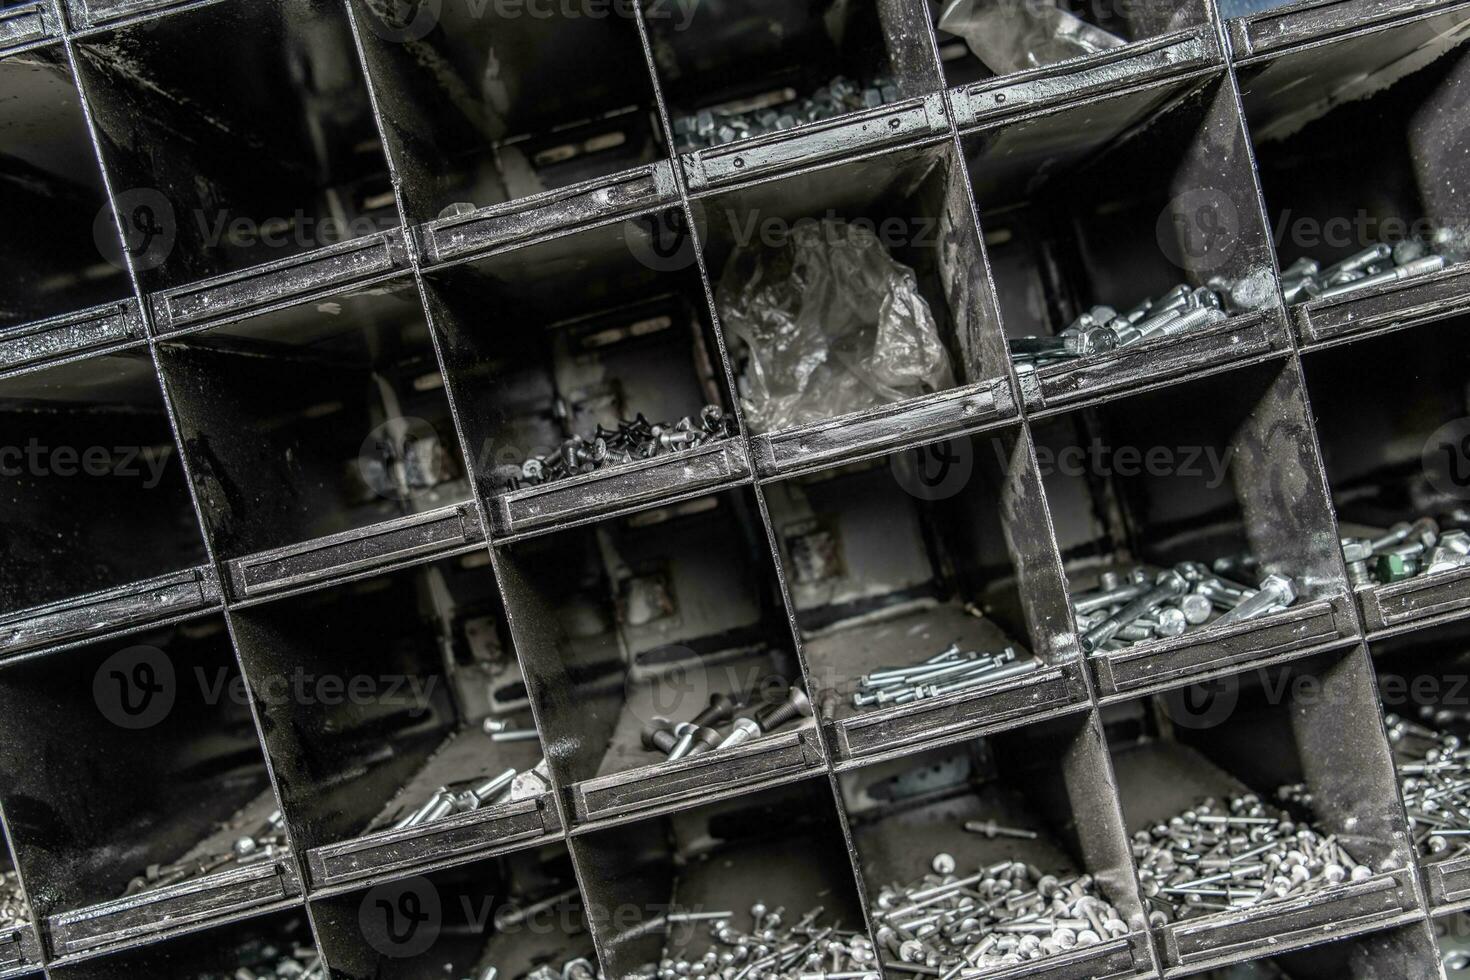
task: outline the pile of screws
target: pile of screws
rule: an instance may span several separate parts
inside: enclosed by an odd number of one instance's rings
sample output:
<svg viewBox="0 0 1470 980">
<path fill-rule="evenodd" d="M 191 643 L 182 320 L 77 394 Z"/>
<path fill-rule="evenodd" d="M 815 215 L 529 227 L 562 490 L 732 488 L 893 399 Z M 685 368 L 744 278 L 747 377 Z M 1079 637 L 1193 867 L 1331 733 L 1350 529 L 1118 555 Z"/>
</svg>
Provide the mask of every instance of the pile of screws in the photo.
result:
<svg viewBox="0 0 1470 980">
<path fill-rule="evenodd" d="M 1238 564 L 1234 559 L 1221 559 L 1212 568 L 1196 562 L 1184 562 L 1156 575 L 1138 567 L 1125 574 L 1112 571 L 1103 574 L 1097 589 L 1075 595 L 1072 603 L 1083 634 L 1081 644 L 1084 652 L 1108 651 L 1159 638 L 1174 637 L 1202 624 L 1225 625 L 1248 621 L 1285 609 L 1298 598 L 1294 581 L 1286 575 L 1267 574 L 1255 589 L 1222 578 L 1224 571 Z"/>
<path fill-rule="evenodd" d="M 807 695 L 800 687 L 791 685 L 783 702 L 760 705 L 754 694 L 747 694 L 734 697 L 721 693 L 711 695 L 708 705 L 687 722 L 675 722 L 663 717 L 654 717 L 642 731 L 642 743 L 648 751 L 662 755 L 670 762 L 736 746 L 776 730 L 791 721 L 813 715 L 813 707 Z M 731 730 L 722 733 L 727 725 Z"/>
<path fill-rule="evenodd" d="M 1393 749 L 1404 800 L 1416 844 L 1424 856 L 1437 859 L 1461 856 L 1470 852 L 1470 782 L 1465 775 L 1470 752 L 1458 736 L 1411 722 L 1388 713 L 1384 720 Z M 1422 720 L 1436 725 L 1467 721 L 1463 712 L 1426 706 L 1421 709 Z"/>
<path fill-rule="evenodd" d="M 1017 661 L 1016 651 L 1009 646 L 999 653 L 962 652 L 957 643 L 919 664 L 887 667 L 872 671 L 862 676 L 859 690 L 852 695 L 852 704 L 859 708 L 903 704 L 981 687 L 1033 671 L 1039 666 L 1035 660 Z"/>
<path fill-rule="evenodd" d="M 542 759 L 534 768 L 523 772 L 511 767 L 492 777 L 446 784 L 430 794 L 427 800 L 403 814 L 393 826 L 394 831 L 413 828 L 445 818 L 453 814 L 466 812 L 507 802 L 540 797 L 550 791 L 549 771 L 546 760 Z"/>
<path fill-rule="evenodd" d="M 0 936 L 4 936 L 13 929 L 28 922 L 29 918 L 28 906 L 20 884 L 18 873 L 14 870 L 0 871 Z"/>
<path fill-rule="evenodd" d="M 1229 292 L 1226 283 L 1215 281 L 1209 286 L 1195 288 L 1181 283 L 1156 299 L 1147 299 L 1122 314 L 1108 306 L 1094 306 L 1053 337 L 1024 337 L 1010 340 L 1010 355 L 1020 371 L 1030 371 L 1047 364 L 1111 351 L 1160 337 L 1171 336 L 1206 327 L 1227 319 L 1223 292 Z"/>
<path fill-rule="evenodd" d="M 636 975 L 646 980 L 679 980 L 683 978 L 716 978 L 730 980 L 879 980 L 876 951 L 865 935 L 819 924 L 826 910 L 818 906 L 787 925 L 784 910 L 758 903 L 750 908 L 751 924 L 746 932 L 733 927 L 731 912 L 669 913 L 652 921 L 659 929 L 672 924 L 707 921 L 715 944 L 695 959 L 664 958 L 655 969 Z M 650 924 L 643 924 L 638 931 L 645 931 Z"/>
<path fill-rule="evenodd" d="M 196 980 L 326 980 L 327 972 L 314 947 L 307 944 L 293 944 L 289 952 L 274 943 L 258 940 L 251 940 L 240 947 L 236 952 L 239 965 L 235 970 L 227 974 L 210 971 L 199 975 Z"/>
<path fill-rule="evenodd" d="M 1324 835 L 1307 824 L 1294 822 L 1286 813 L 1268 810 L 1258 797 L 1246 793 L 1221 802 L 1210 798 L 1185 812 L 1136 835 L 1133 844 L 1143 895 L 1151 906 L 1150 919 L 1156 925 L 1224 911 L 1235 911 L 1287 900 L 1372 876 L 1372 871 L 1348 855 L 1332 835 Z M 1294 786 L 1281 789 L 1282 802 L 1304 806 L 1311 804 L 1304 787 Z"/>
<path fill-rule="evenodd" d="M 1341 543 L 1350 581 L 1354 587 L 1402 581 L 1423 574 L 1437 574 L 1470 566 L 1470 534 L 1463 530 L 1442 531 L 1434 518 L 1422 517 L 1412 522 L 1399 522 L 1378 538 L 1342 538 Z"/>
<path fill-rule="evenodd" d="M 125 897 L 205 876 L 220 870 L 274 860 L 286 853 L 286 835 L 283 814 L 276 810 L 261 824 L 250 832 L 237 837 L 229 851 L 184 859 L 169 865 L 149 865 L 143 874 L 132 879 L 125 890 Z"/>
<path fill-rule="evenodd" d="M 1292 303 L 1317 298 L 1330 298 L 1365 289 L 1372 288 L 1439 271 L 1446 266 L 1446 258 L 1440 254 L 1430 253 L 1427 244 L 1413 238 L 1391 246 L 1379 243 L 1323 269 L 1316 260 L 1302 257 L 1281 272 L 1285 302 Z"/>
<path fill-rule="evenodd" d="M 599 425 L 591 437 L 575 435 L 564 441 L 555 452 L 529 458 L 519 465 L 495 467 L 491 478 L 503 489 L 514 490 L 524 485 L 536 486 L 621 464 L 689 450 L 734 435 L 736 431 L 735 419 L 715 405 L 707 405 L 701 410 L 698 422 L 686 416 L 675 423 L 651 423 L 640 413 L 632 420 L 622 420 L 616 430 L 610 430 Z"/>
<path fill-rule="evenodd" d="M 540 965 L 525 975 L 525 980 L 602 980 L 603 974 L 589 959 L 579 957 L 571 960 L 559 967 L 549 964 Z M 499 973 L 498 968 L 490 965 L 473 977 L 467 977 L 463 980 L 497 980 Z"/>
<path fill-rule="evenodd" d="M 838 76 L 809 96 L 791 102 L 752 106 L 748 103 L 703 110 L 692 116 L 676 117 L 673 123 L 677 153 L 726 144 L 753 137 L 794 128 L 799 125 L 832 118 L 854 111 L 873 108 L 899 100 L 898 86 L 886 77 L 876 78 L 867 88 L 843 76 Z"/>
<path fill-rule="evenodd" d="M 885 952 L 885 974 L 913 973 L 950 978 L 968 976 L 1098 944 L 1127 934 L 1130 930 L 1117 910 L 1097 893 L 1096 884 L 1090 874 L 1061 878 L 1020 862 L 1003 861 L 957 878 L 955 858 L 941 853 L 932 860 L 933 873 L 901 886 L 891 886 L 880 890 L 872 913 L 878 944 Z M 1036 836 L 1031 833 L 974 822 L 979 830 L 1001 836 Z"/>
</svg>

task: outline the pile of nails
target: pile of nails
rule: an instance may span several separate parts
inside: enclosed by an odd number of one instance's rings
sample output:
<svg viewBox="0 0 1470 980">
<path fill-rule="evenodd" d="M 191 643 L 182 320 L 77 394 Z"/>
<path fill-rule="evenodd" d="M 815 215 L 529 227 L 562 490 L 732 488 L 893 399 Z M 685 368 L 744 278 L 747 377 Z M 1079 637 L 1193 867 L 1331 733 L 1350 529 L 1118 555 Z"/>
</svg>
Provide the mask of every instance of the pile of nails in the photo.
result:
<svg viewBox="0 0 1470 980">
<path fill-rule="evenodd" d="M 462 781 L 441 786 L 417 805 L 401 811 L 393 830 L 403 830 L 434 822 L 454 814 L 472 811 L 506 802 L 537 798 L 550 791 L 549 768 L 543 758 L 534 768 L 525 771 L 509 768 L 492 777 Z"/>
<path fill-rule="evenodd" d="M 1424 574 L 1437 574 L 1470 566 L 1470 534 L 1463 530 L 1442 530 L 1434 518 L 1422 517 L 1414 521 L 1397 523 L 1378 538 L 1342 538 L 1341 543 L 1350 581 L 1354 587 L 1398 582 Z"/>
<path fill-rule="evenodd" d="M 1130 930 L 1117 910 L 1098 894 L 1096 883 L 1090 875 L 1059 877 L 1022 862 L 1002 861 L 960 877 L 953 856 L 939 853 L 931 863 L 933 873 L 903 885 L 886 887 L 879 892 L 871 916 L 885 960 L 884 975 L 920 974 L 954 980 L 1073 950 L 1093 946 L 1127 934 Z"/>
<path fill-rule="evenodd" d="M 13 870 L 0 871 L 0 936 L 4 936 L 14 928 L 29 921 L 29 912 L 19 879 L 18 873 Z"/>
<path fill-rule="evenodd" d="M 1349 882 L 1371 878 L 1372 871 L 1351 857 L 1332 835 L 1324 835 L 1308 824 L 1293 821 L 1287 813 L 1268 808 L 1256 795 L 1243 794 L 1222 801 L 1206 799 L 1197 806 L 1134 836 L 1133 848 L 1143 895 L 1150 906 L 1149 919 L 1156 925 L 1226 911 L 1236 911 L 1292 899 Z M 1311 800 L 1302 787 L 1282 787 L 1282 801 L 1306 807 Z"/>
<path fill-rule="evenodd" d="M 293 944 L 291 950 L 284 950 L 277 944 L 260 940 L 252 940 L 242 945 L 235 953 L 239 966 L 228 974 L 213 972 L 201 973 L 196 980 L 326 980 L 327 972 L 314 947 L 302 944 Z"/>
<path fill-rule="evenodd" d="M 1360 290 L 1372 288 L 1439 271 L 1447 264 L 1445 256 L 1428 251 L 1430 247 L 1418 239 L 1409 239 L 1395 245 L 1377 244 L 1324 268 L 1315 260 L 1303 256 L 1281 271 L 1285 302 L 1293 303 L 1319 298 L 1332 298 Z"/>
<path fill-rule="evenodd" d="M 1438 859 L 1470 853 L 1470 780 L 1465 779 L 1470 753 L 1458 736 L 1387 714 L 1384 721 L 1393 749 L 1403 796 L 1415 842 L 1423 855 Z M 1434 724 L 1462 723 L 1466 720 L 1463 712 L 1426 706 L 1420 710 L 1424 721 Z"/>
<path fill-rule="evenodd" d="M 813 714 L 813 707 L 806 693 L 799 686 L 790 686 L 784 700 L 777 703 L 762 702 L 757 695 L 750 693 L 734 696 L 718 693 L 711 695 L 707 705 L 688 722 L 676 722 L 664 717 L 654 717 L 642 730 L 642 745 L 650 752 L 662 755 L 670 762 L 732 747 L 775 731 L 787 723 Z"/>
<path fill-rule="evenodd" d="M 555 452 L 528 458 L 518 467 L 513 465 L 498 467 L 493 472 L 493 480 L 504 489 L 514 490 L 526 485 L 537 486 L 616 465 L 689 450 L 734 435 L 736 431 L 735 419 L 715 405 L 705 405 L 697 421 L 686 416 L 675 423 L 651 423 L 640 412 L 633 420 L 622 420 L 616 430 L 610 430 L 599 425 L 591 437 L 575 435 L 564 441 Z"/>
<path fill-rule="evenodd" d="M 1156 299 L 1147 299 L 1122 314 L 1108 306 L 1097 306 L 1083 313 L 1054 337 L 1023 337 L 1010 340 L 1011 358 L 1019 369 L 1028 371 L 1058 361 L 1075 359 L 1119 349 L 1160 337 L 1171 336 L 1203 328 L 1227 319 L 1223 292 L 1229 292 L 1225 283 L 1217 282 L 1200 288 L 1181 283 Z"/>
<path fill-rule="evenodd" d="M 677 153 L 731 143 L 748 138 L 794 128 L 799 125 L 832 118 L 854 111 L 878 107 L 898 100 L 899 92 L 896 83 L 885 77 L 877 77 L 866 88 L 843 76 L 838 76 L 810 95 L 795 101 L 755 106 L 740 104 L 703 110 L 693 115 L 676 117 L 673 122 Z"/>
<path fill-rule="evenodd" d="M 962 651 L 957 643 L 952 643 L 948 648 L 918 664 L 880 668 L 861 676 L 859 690 L 852 695 L 853 706 L 860 708 L 903 704 L 977 688 L 1025 674 L 1038 668 L 1035 660 L 1018 661 L 1015 649 L 1008 647 L 998 653 L 980 653 L 976 651 Z"/>
<path fill-rule="evenodd" d="M 1082 635 L 1083 652 L 1108 651 L 1159 638 L 1179 636 L 1191 628 L 1206 624 L 1227 625 L 1252 620 L 1287 608 L 1298 598 L 1294 581 L 1286 575 L 1267 574 L 1254 589 L 1222 577 L 1240 565 L 1236 559 L 1220 559 L 1211 568 L 1197 562 L 1184 562 L 1157 574 L 1138 567 L 1124 573 L 1110 570 L 1101 576 L 1098 588 L 1073 595 L 1073 606 Z"/>
<path fill-rule="evenodd" d="M 228 851 L 185 859 L 168 865 L 150 864 L 143 874 L 131 879 L 124 894 L 128 896 L 172 885 L 230 868 L 274 860 L 286 853 L 286 836 L 283 815 L 276 810 L 257 827 L 237 838 Z"/>
<path fill-rule="evenodd" d="M 666 957 L 654 968 L 635 975 L 647 980 L 681 980 L 685 978 L 717 978 L 727 980 L 879 980 L 876 951 L 865 935 L 840 929 L 840 925 L 819 925 L 826 910 L 819 906 L 787 924 L 784 908 L 771 909 L 759 902 L 750 908 L 750 926 L 745 930 L 737 929 L 730 914 L 706 912 L 688 916 L 673 914 L 661 918 L 661 924 L 701 919 L 709 921 L 709 933 L 715 941 L 704 953 L 694 956 Z"/>
</svg>

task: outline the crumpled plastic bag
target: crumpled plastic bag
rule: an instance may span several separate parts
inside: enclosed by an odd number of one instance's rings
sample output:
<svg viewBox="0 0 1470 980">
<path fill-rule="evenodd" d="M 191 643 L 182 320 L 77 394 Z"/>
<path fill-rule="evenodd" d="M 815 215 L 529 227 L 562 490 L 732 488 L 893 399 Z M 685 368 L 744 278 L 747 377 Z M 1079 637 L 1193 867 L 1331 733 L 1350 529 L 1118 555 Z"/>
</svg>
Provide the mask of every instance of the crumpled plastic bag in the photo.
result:
<svg viewBox="0 0 1470 980">
<path fill-rule="evenodd" d="M 890 257 L 872 228 L 828 219 L 798 221 L 778 248 L 738 248 L 727 264 L 717 291 L 717 305 L 726 328 L 748 347 L 748 361 L 742 374 L 742 401 L 749 425 L 757 432 L 774 431 L 954 386 L 949 357 L 928 304 L 918 291 L 915 271 Z"/>
<path fill-rule="evenodd" d="M 1054 0 L 953 0 L 945 8 L 938 23 L 939 29 L 964 39 L 976 57 L 997 75 L 1048 65 L 1124 45 L 1125 40 L 1055 6 Z"/>
</svg>

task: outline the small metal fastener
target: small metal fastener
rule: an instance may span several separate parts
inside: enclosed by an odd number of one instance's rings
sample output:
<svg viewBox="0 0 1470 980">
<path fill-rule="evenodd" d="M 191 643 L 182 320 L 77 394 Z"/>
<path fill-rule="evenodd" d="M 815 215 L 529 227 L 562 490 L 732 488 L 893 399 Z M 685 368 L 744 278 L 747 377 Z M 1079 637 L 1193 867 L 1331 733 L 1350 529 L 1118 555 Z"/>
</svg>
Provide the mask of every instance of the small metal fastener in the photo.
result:
<svg viewBox="0 0 1470 980">
<path fill-rule="evenodd" d="M 757 714 L 756 720 L 763 732 L 770 732 L 798 717 L 810 717 L 813 713 L 813 707 L 806 693 L 798 686 L 794 685 L 789 688 L 787 699 L 783 702 Z"/>
<path fill-rule="evenodd" d="M 751 719 L 741 718 L 734 722 L 733 730 L 718 744 L 717 749 L 723 749 L 735 746 L 758 737 L 762 734 L 761 726 Z"/>
<path fill-rule="evenodd" d="M 687 757 L 697 756 L 718 749 L 722 744 L 722 737 L 717 730 L 707 727 L 698 727 L 694 734 L 694 743 L 690 749 Z"/>
<path fill-rule="evenodd" d="M 1038 839 L 1038 834 L 1033 831 L 1017 828 L 1013 828 L 999 825 L 993 820 L 980 821 L 973 820 L 963 823 L 963 829 L 968 832 L 982 835 L 992 839 L 997 837 L 1032 840 Z"/>
<path fill-rule="evenodd" d="M 1216 625 L 1226 625 L 1251 620 L 1267 614 L 1277 606 L 1289 606 L 1296 600 L 1297 594 L 1295 583 L 1289 576 L 1273 574 L 1266 577 L 1255 594 L 1221 616 Z"/>
</svg>

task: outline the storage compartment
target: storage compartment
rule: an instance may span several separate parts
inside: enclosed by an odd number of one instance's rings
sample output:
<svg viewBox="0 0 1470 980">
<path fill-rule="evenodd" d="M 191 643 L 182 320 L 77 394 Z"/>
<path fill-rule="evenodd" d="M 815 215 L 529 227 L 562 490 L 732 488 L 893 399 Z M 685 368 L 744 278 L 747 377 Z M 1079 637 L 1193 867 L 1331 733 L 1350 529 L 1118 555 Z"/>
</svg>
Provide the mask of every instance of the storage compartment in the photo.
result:
<svg viewBox="0 0 1470 980">
<path fill-rule="evenodd" d="M 822 755 L 770 552 L 750 490 L 708 496 L 502 547 L 496 554 L 515 643 L 528 673 L 529 690 L 544 728 L 552 771 L 570 792 L 572 817 L 580 822 L 613 819 L 640 810 L 741 792 L 753 785 L 793 779 L 822 766 Z"/>
<path fill-rule="evenodd" d="M 256 917 L 152 945 L 67 966 L 53 968 L 52 975 L 67 980 L 133 980 L 140 977 L 169 977 L 184 980 L 233 980 L 245 976 L 266 978 L 295 977 L 299 980 L 326 980 L 327 975 L 314 942 L 311 927 L 303 910 L 295 909 L 270 915 Z"/>
<path fill-rule="evenodd" d="M 1103 710 L 1125 822 L 1134 839 L 1134 856 L 1149 917 L 1160 933 L 1166 966 L 1202 969 L 1405 921 L 1418 915 L 1409 848 L 1393 786 L 1393 771 L 1377 718 L 1376 692 L 1368 658 L 1360 647 L 1291 664 L 1237 674 L 1155 698 L 1122 703 Z"/>
<path fill-rule="evenodd" d="M 113 188 L 132 246 L 134 266 L 147 290 L 168 289 L 278 261 L 395 228 L 400 221 L 348 21 L 339 5 L 325 0 L 262 7 L 247 0 L 225 0 L 88 35 L 75 46 L 77 70 L 88 95 Z M 243 288 L 271 289 L 271 275 L 264 273 Z"/>
<path fill-rule="evenodd" d="M 1303 360 L 1329 484 L 1336 506 L 1350 581 L 1358 591 L 1369 629 L 1377 630 L 1417 619 L 1451 614 L 1470 606 L 1470 557 L 1459 554 L 1470 550 L 1470 512 L 1463 506 L 1467 498 L 1463 435 L 1470 434 L 1465 376 L 1470 350 L 1460 337 L 1466 321 L 1464 317 L 1308 353 Z"/>
<path fill-rule="evenodd" d="M 736 432 L 720 344 L 715 337 L 701 281 L 692 263 L 674 266 L 652 261 L 652 226 L 645 220 L 610 224 L 432 273 L 426 278 L 432 316 L 443 338 L 449 378 L 464 428 L 496 533 L 517 534 L 745 479 L 750 471 L 742 443 L 725 439 Z M 689 439 L 674 431 L 684 418 L 689 420 Z"/>
<path fill-rule="evenodd" d="M 436 222 L 427 232 L 434 237 L 455 227 L 472 233 L 499 206 L 544 195 L 648 165 L 667 154 L 657 116 L 652 81 L 630 4 L 483 5 L 467 0 L 391 5 L 355 0 L 352 5 L 392 157 L 401 177 L 406 212 L 410 223 Z M 604 207 L 561 193 L 569 222 L 594 216 Z"/>
<path fill-rule="evenodd" d="M 952 88 L 1016 72 L 1059 65 L 1067 61 L 1104 55 L 1114 47 L 1148 40 L 1204 24 L 1210 19 L 1207 5 L 1196 0 L 1174 0 L 1145 4 L 1101 4 L 1075 0 L 998 9 L 966 0 L 927 0 L 946 84 Z M 959 7 L 957 15 L 973 6 L 982 16 L 973 21 L 975 36 L 983 38 L 990 61 L 984 60 L 961 34 L 939 28 L 943 15 L 952 7 Z M 972 22 L 952 19 L 948 26 L 958 29 Z M 1061 16 L 1051 13 L 1055 7 Z"/>
<path fill-rule="evenodd" d="M 1114 977 L 1148 972 L 1153 968 L 1143 910 L 1134 885 L 1123 826 L 1112 797 L 1106 749 L 1092 714 L 1086 713 L 850 771 L 839 777 L 880 951 L 896 976 L 915 964 L 938 967 L 942 974 L 964 962 L 992 971 L 1014 969 L 1017 975 Z"/>
<path fill-rule="evenodd" d="M 7 95 L 0 107 L 0 140 L 6 147 L 3 175 L 0 179 L 0 207 L 11 229 L 0 252 L 7 273 L 0 299 L 0 339 L 7 327 L 69 313 L 132 295 L 116 221 L 110 209 L 77 90 L 64 49 L 58 44 L 0 58 L 0 87 Z"/>
<path fill-rule="evenodd" d="M 557 823 L 541 761 L 541 750 L 488 561 L 480 552 L 252 607 L 235 615 L 236 634 L 262 719 L 293 840 L 305 855 L 315 888 L 466 859 L 555 831 Z"/>
<path fill-rule="evenodd" d="M 235 559 L 345 532 L 361 532 L 409 514 L 420 516 L 468 501 L 470 492 L 431 338 L 412 282 L 338 293 L 327 302 L 296 307 L 173 339 L 159 346 L 159 357 L 179 414 L 179 426 L 201 507 L 220 558 Z M 241 570 L 232 585 L 240 599 L 301 573 L 290 570 Z M 353 556 L 322 555 L 321 562 L 347 561 Z"/>
<path fill-rule="evenodd" d="M 1241 663 L 1305 652 L 1355 633 L 1332 533 L 1333 525 L 1295 365 L 1273 358 L 1259 364 L 1069 413 L 1035 428 L 1038 456 L 1056 533 L 1066 566 L 1083 649 L 1091 652 L 1102 698 L 1170 686 L 1198 675 L 1238 668 Z"/>
<path fill-rule="evenodd" d="M 1240 72 L 1240 83 L 1265 197 L 1276 238 L 1287 302 L 1307 304 L 1296 314 L 1307 341 L 1396 322 L 1433 318 L 1464 305 L 1470 294 L 1470 279 L 1461 265 L 1470 255 L 1470 232 L 1457 196 L 1470 166 L 1454 148 L 1463 138 L 1464 125 L 1457 98 L 1470 71 L 1464 42 L 1470 37 L 1470 14 L 1459 8 L 1327 44 L 1294 50 L 1252 64 Z"/>
<path fill-rule="evenodd" d="M 565 844 L 558 844 L 421 876 L 393 880 L 367 889 L 313 901 L 312 912 L 332 977 L 353 980 L 424 980 L 446 977 L 485 977 L 495 975 L 510 980 L 546 975 L 546 970 L 578 980 L 592 980 L 597 972 L 593 940 L 587 929 L 585 909 Z"/>
<path fill-rule="evenodd" d="M 994 436 L 963 437 L 767 485 L 764 489 L 811 677 L 818 686 L 814 702 L 840 761 L 974 736 L 977 730 L 1028 722 L 1088 701 L 1062 590 L 1028 434 L 1017 431 Z"/>
<path fill-rule="evenodd" d="M 573 838 L 572 844 L 583 878 L 608 978 L 646 977 L 667 966 L 682 975 L 701 962 L 717 969 L 724 954 L 735 969 L 766 970 L 782 975 L 824 968 L 822 952 L 838 956 L 862 973 L 875 969 L 873 949 L 863 930 L 864 916 L 830 783 L 820 778 Z M 834 954 L 826 944 L 835 942 L 842 952 Z"/>
<path fill-rule="evenodd" d="M 1460 781 L 1461 760 L 1456 756 L 1465 737 L 1470 734 L 1470 630 L 1463 621 L 1373 641 L 1372 648 L 1386 730 L 1394 756 L 1414 847 L 1422 865 L 1429 901 L 1436 907 L 1470 908 L 1470 821 L 1463 816 L 1465 793 Z"/>
<path fill-rule="evenodd" d="M 224 620 L 216 614 L 120 641 L 98 643 L 18 663 L 0 673 L 0 735 L 10 747 L 0 765 L 0 796 L 34 909 L 47 924 L 52 952 L 60 956 L 138 940 L 284 902 L 300 889 L 275 813 L 275 798 Z"/>
<path fill-rule="evenodd" d="M 696 212 L 703 229 L 704 255 L 742 400 L 761 472 L 786 472 L 865 452 L 881 452 L 902 438 L 939 437 L 1011 413 L 1012 407 L 1002 376 L 1004 358 L 964 180 L 950 143 L 941 143 L 887 154 L 700 199 Z M 839 417 L 855 423 L 845 433 L 826 423 Z M 789 285 L 795 268 L 801 287 Z"/>
<path fill-rule="evenodd" d="M 145 349 L 77 361 L 0 381 L 0 411 L 8 431 L 0 462 L 7 489 L 0 507 L 8 556 L 0 571 L 0 612 L 45 615 L 43 606 L 193 568 L 205 562 L 206 554 L 151 357 Z M 0 632 L 0 651 L 33 644 L 36 639 L 15 637 L 14 617 L 6 617 Z"/>
<path fill-rule="evenodd" d="M 1229 83 L 1221 76 L 1195 76 L 970 132 L 963 140 L 1005 327 L 1019 369 L 1030 374 L 1028 398 L 1042 406 L 1061 403 L 1152 379 L 1191 372 L 1287 345 L 1285 332 L 1269 312 L 1276 302 L 1268 237 L 1259 208 L 1248 143 Z"/>
<path fill-rule="evenodd" d="M 746 0 L 716 5 L 679 3 L 672 0 L 642 0 L 643 15 L 679 152 L 719 146 L 817 123 L 830 128 L 833 120 L 938 91 L 941 84 L 925 33 L 916 28 L 921 6 L 916 0 L 860 0 L 854 4 L 822 0 Z M 800 140 L 805 134 L 795 131 L 789 138 Z"/>
</svg>

